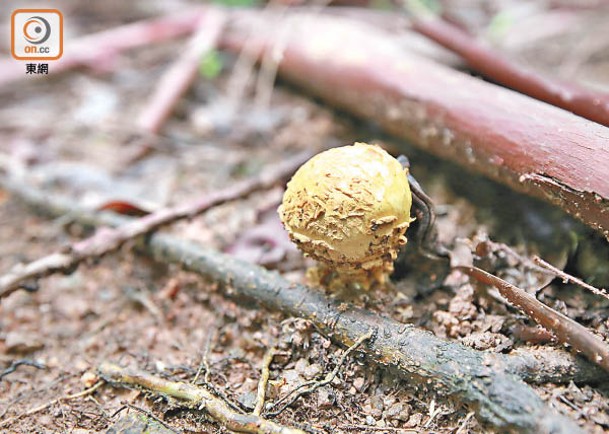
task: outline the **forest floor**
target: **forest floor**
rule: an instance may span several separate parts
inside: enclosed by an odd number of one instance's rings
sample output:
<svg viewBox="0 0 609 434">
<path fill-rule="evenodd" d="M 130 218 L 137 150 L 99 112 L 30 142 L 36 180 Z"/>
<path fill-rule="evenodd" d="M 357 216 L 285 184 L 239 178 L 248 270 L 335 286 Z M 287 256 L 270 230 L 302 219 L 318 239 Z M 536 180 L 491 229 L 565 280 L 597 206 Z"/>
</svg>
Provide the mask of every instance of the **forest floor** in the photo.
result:
<svg viewBox="0 0 609 434">
<path fill-rule="evenodd" d="M 206 380 L 223 398 L 250 412 L 254 407 L 262 360 L 270 346 L 279 352 L 272 362 L 268 401 L 274 401 L 302 383 L 332 370 L 343 351 L 306 321 L 224 298 L 216 283 L 138 255 L 128 246 L 68 275 L 55 275 L 41 281 L 38 292 L 15 292 L 0 304 L 0 371 L 22 358 L 39 363 L 39 368 L 23 365 L 0 379 L 0 424 L 16 417 L 0 432 L 105 432 L 133 408 L 124 408 L 124 401 L 148 410 L 178 432 L 227 432 L 201 412 L 182 409 L 137 390 L 124 390 L 105 385 L 86 397 L 53 401 L 91 386 L 100 362 L 110 361 L 139 368 L 168 378 L 190 382 L 205 361 L 210 368 Z M 235 58 L 222 54 L 223 71 L 215 78 L 197 80 L 146 157 L 133 161 L 145 140 L 128 123 L 137 116 L 157 80 L 183 42 L 175 41 L 147 47 L 116 59 L 109 72 L 73 71 L 48 80 L 20 80 L 18 89 L 0 88 L 0 150 L 31 184 L 93 207 L 120 199 L 149 210 L 189 201 L 259 172 L 305 149 L 313 150 L 360 141 L 376 142 L 392 151 L 394 140 L 378 130 L 317 103 L 280 81 L 268 107 L 256 103 L 254 86 L 247 86 L 235 118 L 222 106 Z M 523 255 L 538 254 L 552 262 L 582 273 L 588 255 L 597 256 L 593 234 L 557 210 L 484 179 L 413 149 L 409 156 L 415 175 L 437 205 L 440 238 L 448 244 L 490 238 L 508 244 Z M 516 348 L 559 346 L 520 312 L 441 268 L 413 252 L 398 269 L 390 288 L 373 292 L 355 301 L 369 309 L 483 351 L 508 353 Z M 395 377 L 391 372 L 369 363 L 355 352 L 332 383 L 304 396 L 274 419 L 284 425 L 312 427 L 322 432 L 485 432 L 467 407 Z M 293 281 L 306 282 L 305 270 L 311 265 L 290 243 L 276 213 L 283 189 L 273 188 L 216 208 L 195 219 L 180 222 L 163 230 L 277 270 Z M 88 230 L 70 223 L 69 216 L 50 220 L 0 190 L 0 270 L 44 256 L 85 235 Z M 549 283 L 505 256 L 500 275 L 530 290 L 546 286 L 537 297 L 606 338 L 609 334 L 609 312 L 606 300 L 560 282 Z M 609 431 L 609 388 L 601 386 L 548 384 L 534 387 L 548 405 L 576 420 L 588 433 Z M 132 3 L 110 2 L 103 7 L 66 1 L 64 7 L 83 33 L 108 28 L 147 15 Z M 573 234 L 588 240 L 575 246 Z M 31 414 L 25 413 L 44 404 L 51 404 Z M 432 279 L 420 269 L 437 273 Z"/>
</svg>

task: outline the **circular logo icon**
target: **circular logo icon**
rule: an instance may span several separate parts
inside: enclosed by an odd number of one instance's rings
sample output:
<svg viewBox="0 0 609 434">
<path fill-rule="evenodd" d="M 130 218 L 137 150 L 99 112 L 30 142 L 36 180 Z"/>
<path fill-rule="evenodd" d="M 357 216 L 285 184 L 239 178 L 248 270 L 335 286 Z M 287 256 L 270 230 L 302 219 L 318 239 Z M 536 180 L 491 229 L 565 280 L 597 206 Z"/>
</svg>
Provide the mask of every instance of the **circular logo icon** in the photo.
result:
<svg viewBox="0 0 609 434">
<path fill-rule="evenodd" d="M 51 32 L 51 28 L 49 22 L 45 19 L 41 17 L 37 16 L 33 16 L 28 19 L 24 24 L 23 29 L 23 34 L 25 38 L 29 43 L 37 45 L 41 44 L 48 40 L 50 36 Z"/>
</svg>

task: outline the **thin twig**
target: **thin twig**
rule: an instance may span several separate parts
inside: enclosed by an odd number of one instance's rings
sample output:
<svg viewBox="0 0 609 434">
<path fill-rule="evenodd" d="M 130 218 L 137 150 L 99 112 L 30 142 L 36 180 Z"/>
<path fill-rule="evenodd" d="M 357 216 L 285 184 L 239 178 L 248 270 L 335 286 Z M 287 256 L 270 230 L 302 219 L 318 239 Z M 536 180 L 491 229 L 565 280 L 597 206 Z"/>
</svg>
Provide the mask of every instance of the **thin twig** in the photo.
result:
<svg viewBox="0 0 609 434">
<path fill-rule="evenodd" d="M 286 46 L 290 36 L 290 31 L 293 26 L 290 16 L 284 16 L 289 7 L 276 0 L 271 0 L 268 5 L 273 8 L 267 7 L 267 12 L 274 12 L 278 19 L 278 33 L 272 37 L 272 48 L 265 53 L 260 62 L 260 67 L 256 82 L 255 105 L 260 109 L 267 110 L 270 106 L 274 85 L 276 78 L 279 64 L 284 55 Z M 330 2 L 330 0 L 313 0 L 312 5 L 307 8 L 309 13 L 316 15 L 320 13 Z"/>
<path fill-rule="evenodd" d="M 31 360 L 27 359 L 21 359 L 12 362 L 10 366 L 0 373 L 0 382 L 6 376 L 16 371 L 19 366 L 30 366 L 34 367 L 38 369 L 45 369 L 46 367 L 45 365 L 36 361 Z"/>
<path fill-rule="evenodd" d="M 458 266 L 457 268 L 482 283 L 496 287 L 502 296 L 519 308 L 535 321 L 550 331 L 554 333 L 560 342 L 569 344 L 576 350 L 583 354 L 594 363 L 609 371 L 609 346 L 585 327 L 564 315 L 547 306 L 525 291 L 477 267 Z"/>
<path fill-rule="evenodd" d="M 266 392 L 267 387 L 270 375 L 270 365 L 275 355 L 275 348 L 271 346 L 266 353 L 263 359 L 262 363 L 261 376 L 258 384 L 257 391 L 256 405 L 253 411 L 254 415 L 260 416 L 264 407 Z"/>
<path fill-rule="evenodd" d="M 273 404 L 271 408 L 275 408 L 275 410 L 264 413 L 270 416 L 275 416 L 279 414 L 302 396 L 311 393 L 319 388 L 329 384 L 336 378 L 340 369 L 341 369 L 350 353 L 356 349 L 365 341 L 371 338 L 374 334 L 374 330 L 369 330 L 368 332 L 357 339 L 341 356 L 338 362 L 332 371 L 326 374 L 324 378 L 320 380 L 311 380 L 300 385 L 291 391 L 285 396 Z"/>
<path fill-rule="evenodd" d="M 138 304 L 144 307 L 153 317 L 158 324 L 164 324 L 165 318 L 161 310 L 155 303 L 152 299 L 149 289 L 144 286 L 140 289 L 129 289 L 127 292 L 127 297 L 131 299 Z"/>
<path fill-rule="evenodd" d="M 168 424 L 158 417 L 149 411 L 133 404 L 124 401 L 124 407 L 130 408 L 139 412 L 154 420 L 170 431 L 176 433 L 182 433 L 183 431 L 179 429 L 175 428 Z"/>
<path fill-rule="evenodd" d="M 222 399 L 234 410 L 240 413 L 246 413 L 240 407 L 232 402 L 221 390 L 217 389 L 211 381 L 211 369 L 209 361 L 209 353 L 212 346 L 212 342 L 215 338 L 217 331 L 215 327 L 208 335 L 199 367 L 195 376 L 191 383 L 192 384 L 196 385 L 197 380 L 204 368 L 205 369 L 204 378 L 204 384 L 214 393 Z"/>
<path fill-rule="evenodd" d="M 26 401 L 32 397 L 43 393 L 48 391 L 62 382 L 71 376 L 63 372 L 63 374 L 58 375 L 58 377 L 41 387 L 33 388 L 27 391 L 13 399 L 9 401 L 4 403 L 4 407 L 0 412 L 0 419 L 3 419 L 6 414 L 17 404 L 22 401 Z"/>
<path fill-rule="evenodd" d="M 593 286 L 575 277 L 568 274 L 549 263 L 538 256 L 534 256 L 533 261 L 538 265 L 548 270 L 556 276 L 561 278 L 565 282 L 570 282 L 578 285 L 585 289 L 586 289 L 595 294 L 603 297 L 609 300 L 609 295 L 605 289 L 600 289 Z"/>
<path fill-rule="evenodd" d="M 25 412 L 13 417 L 4 420 L 0 422 L 0 428 L 5 428 L 11 425 L 24 417 L 29 416 L 44 410 L 58 403 L 75 399 L 83 397 L 89 395 L 93 393 L 102 386 L 106 382 L 100 381 L 91 387 L 83 391 L 52 400 L 42 405 L 33 408 Z"/>
<path fill-rule="evenodd" d="M 474 412 L 469 412 L 465 417 L 461 423 L 455 434 L 461 434 L 465 429 L 467 425 L 471 419 L 475 414 Z"/>
<path fill-rule="evenodd" d="M 216 328 L 214 331 L 209 333 L 199 367 L 198 366 L 197 372 L 194 378 L 191 382 L 194 386 L 205 368 L 204 380 L 203 384 L 214 394 L 218 396 L 223 400 L 236 412 L 242 414 L 246 414 L 246 411 L 238 405 L 231 401 L 231 399 L 220 389 L 215 386 L 211 381 L 211 370 L 209 360 L 209 352 L 211 348 L 211 344 L 215 337 L 216 333 Z"/>
<path fill-rule="evenodd" d="M 211 370 L 209 362 L 209 354 L 211 347 L 211 343 L 215 336 L 215 330 L 212 336 L 211 334 L 208 339 L 203 357 L 203 362 L 205 367 L 205 371 L 204 378 L 206 384 L 211 384 L 211 379 L 210 381 L 211 374 Z"/>
<path fill-rule="evenodd" d="M 427 428 L 441 412 L 441 409 L 438 405 L 436 408 L 436 404 L 435 399 L 432 399 L 429 408 L 429 418 L 424 425 L 423 428 Z"/>
<path fill-rule="evenodd" d="M 224 12 L 217 9 L 210 9 L 200 17 L 196 33 L 192 36 L 188 44 L 177 59 L 164 74 L 158 82 L 154 92 L 147 102 L 144 109 L 140 114 L 137 120 L 138 126 L 147 133 L 158 134 L 162 128 L 164 123 L 170 115 L 175 105 L 182 95 L 186 92 L 197 75 L 199 64 L 203 55 L 214 48 L 226 20 Z"/>
<path fill-rule="evenodd" d="M 289 19 L 283 20 L 279 21 L 280 30 L 277 37 L 273 42 L 273 49 L 268 51 L 262 59 L 260 63 L 260 67 L 256 81 L 255 105 L 262 110 L 268 110 L 270 106 L 274 85 L 276 78 L 279 61 L 283 57 L 285 48 L 286 40 L 289 37 L 290 23 Z M 281 12 L 284 12 L 287 5 L 279 6 Z"/>
<path fill-rule="evenodd" d="M 493 253 L 500 251 L 511 257 L 515 259 L 521 264 L 527 268 L 533 271 L 541 273 L 545 275 L 551 276 L 556 275 L 549 270 L 537 265 L 530 257 L 523 255 L 519 253 L 512 247 L 506 244 L 500 242 L 496 242 L 489 239 L 482 241 L 478 246 L 485 245 L 483 246 L 490 248 Z"/>
<path fill-rule="evenodd" d="M 73 270 L 85 260 L 91 258 L 97 258 L 120 248 L 124 243 L 181 219 L 194 217 L 216 206 L 245 196 L 257 190 L 268 188 L 292 173 L 310 157 L 310 153 L 305 152 L 283 162 L 271 170 L 266 170 L 254 177 L 234 184 L 222 190 L 212 192 L 200 199 L 193 202 L 162 209 L 146 216 L 133 220 L 118 228 L 101 228 L 92 236 L 69 246 L 67 251 L 57 252 L 25 265 L 19 264 L 11 269 L 8 273 L 0 277 L 0 299 L 9 295 L 23 286 L 26 282 L 46 276 L 61 271 L 65 272 Z M 0 184 L 7 185 L 8 181 L 0 180 Z"/>
<path fill-rule="evenodd" d="M 306 434 L 301 430 L 283 426 L 255 415 L 245 415 L 234 412 L 226 403 L 213 395 L 205 389 L 187 383 L 170 381 L 159 377 L 154 376 L 142 371 L 128 369 L 109 363 L 104 363 L 99 368 L 100 376 L 110 382 L 125 387 L 140 387 L 152 392 L 171 397 L 187 402 L 206 412 L 216 421 L 230 430 L 249 433 L 290 434 Z"/>
<path fill-rule="evenodd" d="M 353 431 L 363 432 L 370 431 L 374 431 L 391 432 L 403 434 L 416 433 L 420 432 L 419 430 L 406 428 L 390 427 L 380 427 L 368 425 L 354 424 L 350 424 L 346 425 L 340 425 L 337 427 L 344 430 Z"/>
<path fill-rule="evenodd" d="M 109 417 L 112 419 L 116 417 L 117 415 L 129 407 L 124 403 L 123 404 L 123 405 L 113 412 L 111 416 Z"/>
<path fill-rule="evenodd" d="M 196 384 L 199 377 L 203 369 L 205 369 L 204 380 L 205 384 L 210 384 L 210 376 L 211 374 L 209 362 L 209 353 L 211 346 L 211 342 L 215 335 L 215 331 L 208 334 L 204 351 L 202 355 L 201 362 L 195 376 L 191 382 L 191 384 Z"/>
</svg>

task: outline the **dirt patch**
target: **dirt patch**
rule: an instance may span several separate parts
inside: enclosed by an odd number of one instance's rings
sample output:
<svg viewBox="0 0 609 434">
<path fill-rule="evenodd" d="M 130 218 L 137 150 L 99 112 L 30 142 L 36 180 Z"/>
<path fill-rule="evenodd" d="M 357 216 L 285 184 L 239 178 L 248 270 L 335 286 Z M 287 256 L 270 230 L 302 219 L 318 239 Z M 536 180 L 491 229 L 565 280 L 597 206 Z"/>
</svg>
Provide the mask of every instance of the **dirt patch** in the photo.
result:
<svg viewBox="0 0 609 434">
<path fill-rule="evenodd" d="M 245 413 L 253 410 L 263 357 L 270 346 L 275 347 L 267 398 L 272 403 L 306 381 L 320 377 L 333 369 L 343 351 L 306 321 L 226 299 L 217 284 L 138 255 L 129 246 L 67 275 L 56 275 L 41 281 L 38 292 L 18 291 L 0 304 L 0 369 L 6 369 L 14 362 L 27 360 L 0 380 L 0 423 L 4 432 L 106 432 L 124 413 L 139 414 L 124 406 L 124 401 L 144 408 L 180 432 L 227 432 L 200 411 L 181 408 L 170 400 L 106 385 L 82 397 L 58 400 L 93 386 L 97 366 L 107 360 L 176 380 L 192 382 L 205 358 L 210 370 L 197 380 Z M 170 42 L 123 56 L 110 73 L 71 72 L 42 84 L 25 82 L 19 90 L 2 88 L 0 149 L 23 179 L 44 189 L 78 199 L 84 205 L 97 206 L 111 200 L 131 201 L 148 210 L 187 201 L 256 173 L 304 149 L 320 149 L 357 140 L 375 141 L 392 150 L 392 139 L 341 114 L 335 113 L 282 84 L 276 89 L 269 107 L 256 105 L 253 84 L 245 89 L 239 113 L 224 119 L 218 96 L 225 94 L 236 58 L 223 57 L 224 70 L 215 80 L 198 79 L 145 159 L 132 162 L 143 141 L 127 120 L 135 118 L 156 80 L 182 43 Z M 460 238 L 477 241 L 490 237 L 510 244 L 521 254 L 537 253 L 602 285 L 607 248 L 596 236 L 558 211 L 483 179 L 413 150 L 410 155 L 413 171 L 438 206 L 440 239 L 450 245 Z M 356 303 L 383 315 L 433 331 L 437 335 L 483 351 L 507 353 L 516 348 L 555 346 L 550 336 L 491 292 L 480 289 L 417 253 L 414 248 L 399 260 L 391 288 L 357 297 Z M 388 370 L 371 364 L 356 350 L 332 383 L 304 396 L 274 419 L 279 423 L 325 432 L 486 432 L 463 404 L 445 399 L 434 391 L 397 378 Z M 213 209 L 200 217 L 165 230 L 280 271 L 291 280 L 303 283 L 309 262 L 290 244 L 275 211 L 282 194 L 281 189 L 271 189 Z M 43 217 L 0 190 L 0 270 L 36 259 L 90 233 L 90 229 L 71 223 L 69 216 L 53 220 Z M 501 276 L 538 295 L 541 300 L 593 330 L 606 340 L 609 335 L 608 303 L 584 290 L 545 279 L 506 255 L 489 264 Z M 607 387 L 550 384 L 534 388 L 550 406 L 572 417 L 588 432 L 601 433 L 609 430 Z M 95 22 L 102 28 L 117 25 L 116 16 L 145 17 L 141 8 L 111 1 Z M 91 20 L 95 6 L 63 1 L 64 9 L 74 8 L 83 25 Z"/>
</svg>

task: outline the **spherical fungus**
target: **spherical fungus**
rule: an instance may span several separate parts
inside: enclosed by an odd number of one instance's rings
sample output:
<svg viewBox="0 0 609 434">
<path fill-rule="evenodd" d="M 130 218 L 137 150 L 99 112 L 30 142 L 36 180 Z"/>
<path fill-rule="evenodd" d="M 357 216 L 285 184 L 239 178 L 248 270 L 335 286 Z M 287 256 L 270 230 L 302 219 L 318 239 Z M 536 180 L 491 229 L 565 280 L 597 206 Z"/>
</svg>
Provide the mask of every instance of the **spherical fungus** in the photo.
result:
<svg viewBox="0 0 609 434">
<path fill-rule="evenodd" d="M 327 271 L 335 271 L 342 283 L 356 283 L 368 288 L 373 281 L 384 282 L 388 274 L 393 271 L 393 263 L 400 247 L 406 243 L 405 233 L 411 221 L 410 212 L 412 199 L 406 171 L 399 162 L 380 147 L 356 142 L 354 145 L 331 149 L 314 156 L 299 169 L 288 184 L 279 213 L 281 219 L 291 238 L 305 254 L 320 262 Z"/>
</svg>

